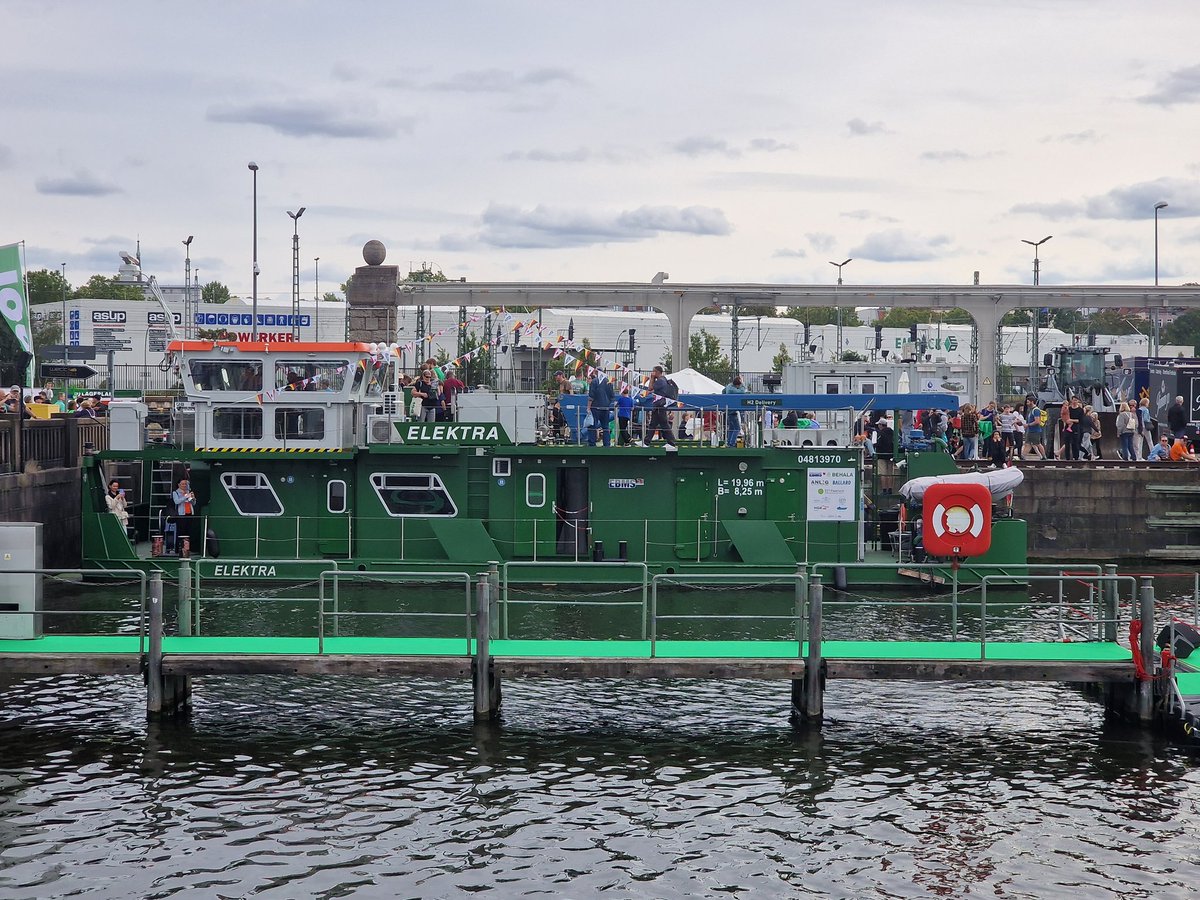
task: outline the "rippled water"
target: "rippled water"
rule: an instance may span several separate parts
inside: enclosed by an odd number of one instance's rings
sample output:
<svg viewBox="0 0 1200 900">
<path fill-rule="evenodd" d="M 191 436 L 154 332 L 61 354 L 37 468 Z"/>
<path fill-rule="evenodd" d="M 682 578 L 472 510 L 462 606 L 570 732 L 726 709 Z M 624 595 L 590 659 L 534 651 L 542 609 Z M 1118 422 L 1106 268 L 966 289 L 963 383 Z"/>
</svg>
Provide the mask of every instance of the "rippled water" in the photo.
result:
<svg viewBox="0 0 1200 900">
<path fill-rule="evenodd" d="M 789 683 L 509 680 L 499 727 L 470 726 L 470 685 L 451 681 L 248 677 L 197 679 L 191 718 L 147 725 L 144 687 L 138 679 L 65 677 L 0 682 L 0 898 L 459 897 L 482 893 L 497 897 L 1192 897 L 1200 880 L 1200 767 L 1177 746 L 1105 721 L 1099 708 L 1065 686 L 832 682 L 826 695 L 827 724 L 820 732 L 793 729 L 788 723 Z M 902 613 L 876 610 L 876 625 L 895 625 Z"/>
<path fill-rule="evenodd" d="M 819 734 L 787 725 L 787 683 L 523 681 L 505 684 L 504 723 L 495 729 L 469 726 L 469 686 L 453 682 L 258 678 L 206 678 L 197 686 L 193 716 L 185 723 L 146 727 L 141 683 L 121 678 L 58 678 L 9 684 L 3 692 L 0 890 L 5 897 L 451 897 L 486 892 L 499 897 L 582 897 L 787 896 L 1190 897 L 1200 880 L 1200 771 L 1178 749 L 1104 722 L 1098 709 L 1065 687 L 831 684 L 826 703 L 831 720 Z"/>
</svg>

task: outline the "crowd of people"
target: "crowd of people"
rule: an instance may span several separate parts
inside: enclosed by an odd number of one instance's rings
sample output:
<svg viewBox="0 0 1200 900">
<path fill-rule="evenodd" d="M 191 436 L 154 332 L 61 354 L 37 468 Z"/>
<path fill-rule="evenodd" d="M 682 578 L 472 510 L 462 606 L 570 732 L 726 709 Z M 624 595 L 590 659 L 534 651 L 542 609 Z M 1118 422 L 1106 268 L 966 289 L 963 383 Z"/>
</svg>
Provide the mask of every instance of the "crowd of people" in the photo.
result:
<svg viewBox="0 0 1200 900">
<path fill-rule="evenodd" d="M 456 376 L 454 368 L 449 365 L 439 366 L 436 360 L 429 358 L 423 363 L 415 376 L 404 375 L 400 376 L 400 387 L 410 391 L 411 400 L 408 412 L 411 419 L 427 422 L 451 422 L 456 420 L 455 398 L 467 388 L 466 384 Z"/>
<path fill-rule="evenodd" d="M 44 413 L 69 415 L 78 418 L 93 418 L 106 415 L 107 401 L 100 394 L 90 395 L 78 395 L 69 398 L 65 392 L 56 392 L 52 384 L 47 384 L 44 388 L 35 390 L 23 390 L 20 386 L 12 385 L 3 399 L 2 412 L 13 415 L 19 414 L 23 419 L 46 418 Z M 40 406 L 44 412 L 40 416 L 33 406 Z"/>
<path fill-rule="evenodd" d="M 1054 458 L 1068 460 L 1102 460 L 1101 442 L 1104 432 L 1099 412 L 1076 396 L 1060 405 L 1040 406 L 1031 395 L 1018 404 L 1003 404 L 993 401 L 979 408 L 969 402 L 956 410 L 933 409 L 916 412 L 902 423 L 901 446 L 941 446 L 958 459 L 983 461 L 999 467 L 1023 460 Z M 1119 403 L 1114 433 L 1119 443 L 1117 458 L 1126 461 L 1198 461 L 1182 397 L 1177 397 L 1169 411 L 1166 431 L 1151 416 L 1149 399 Z M 878 453 L 882 443 L 887 451 L 878 455 L 890 459 L 894 442 L 890 421 L 878 413 L 866 416 L 855 426 L 854 442 L 863 444 L 869 455 Z"/>
</svg>

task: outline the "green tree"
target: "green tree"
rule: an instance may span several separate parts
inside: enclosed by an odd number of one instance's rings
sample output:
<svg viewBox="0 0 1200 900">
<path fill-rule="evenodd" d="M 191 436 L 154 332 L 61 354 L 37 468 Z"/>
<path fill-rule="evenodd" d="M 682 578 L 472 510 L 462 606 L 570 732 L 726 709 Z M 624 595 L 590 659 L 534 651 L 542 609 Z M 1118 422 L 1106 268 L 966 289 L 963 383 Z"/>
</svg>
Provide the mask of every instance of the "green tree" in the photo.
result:
<svg viewBox="0 0 1200 900">
<path fill-rule="evenodd" d="M 68 297 L 72 296 L 72 288 L 59 270 L 42 269 L 27 272 L 28 302 L 31 306 L 53 302 L 62 302 L 64 296 Z"/>
<path fill-rule="evenodd" d="M 1118 310 L 1108 309 L 1103 309 L 1097 311 L 1086 319 L 1088 329 L 1092 334 L 1122 335 L 1140 333 L 1145 335 L 1152 326 L 1149 322 L 1140 316 L 1130 316 L 1121 314 Z"/>
<path fill-rule="evenodd" d="M 728 383 L 734 373 L 728 356 L 722 353 L 719 338 L 702 328 L 689 336 L 689 365 L 706 376 L 722 384 Z"/>
<path fill-rule="evenodd" d="M 97 274 L 90 277 L 86 283 L 74 291 L 72 297 L 79 299 L 101 299 L 121 301 L 136 301 L 145 299 L 145 294 L 141 285 L 124 283 L 119 283 L 116 276 L 106 276 Z"/>
<path fill-rule="evenodd" d="M 780 342 L 779 351 L 772 359 L 772 371 L 778 374 L 782 374 L 784 366 L 793 361 L 788 351 L 786 344 Z"/>
<path fill-rule="evenodd" d="M 201 298 L 202 302 L 220 304 L 228 302 L 231 297 L 229 289 L 223 284 L 214 280 L 204 285 L 201 290 Z"/>
<path fill-rule="evenodd" d="M 867 361 L 867 357 L 859 352 L 852 350 L 846 350 L 841 354 L 840 359 L 843 362 L 863 362 Z"/>
<path fill-rule="evenodd" d="M 1172 322 L 1162 327 L 1161 332 L 1161 342 L 1165 344 L 1171 344 L 1200 347 L 1200 310 L 1192 310 L 1181 315 Z"/>
<path fill-rule="evenodd" d="M 895 328 L 907 328 L 914 324 L 919 325 L 929 324 L 931 317 L 931 310 L 927 308 L 894 307 L 890 309 L 879 323 L 882 327 Z"/>
<path fill-rule="evenodd" d="M 1005 314 L 1001 319 L 1000 326 L 1013 326 L 1028 325 L 1032 323 L 1031 311 L 1027 309 L 1015 309 Z"/>
<path fill-rule="evenodd" d="M 822 307 L 818 306 L 810 307 L 788 307 L 783 316 L 814 325 L 822 325 L 837 324 L 837 307 Z M 853 307 L 841 307 L 842 315 L 841 319 L 843 327 L 855 327 L 864 324 Z"/>
<path fill-rule="evenodd" d="M 422 263 L 420 268 L 415 270 L 411 270 L 403 281 L 406 283 L 438 283 L 450 281 L 440 269 L 435 270 L 431 264 L 427 263 Z M 348 286 L 351 279 L 347 279 Z M 344 291 L 347 286 L 343 286 Z"/>
<path fill-rule="evenodd" d="M 340 302 L 343 298 L 332 292 L 325 292 L 320 299 L 323 302 Z"/>
<path fill-rule="evenodd" d="M 950 324 L 974 324 L 973 318 L 967 311 L 960 308 L 955 308 L 945 312 L 940 318 L 943 323 Z"/>
</svg>

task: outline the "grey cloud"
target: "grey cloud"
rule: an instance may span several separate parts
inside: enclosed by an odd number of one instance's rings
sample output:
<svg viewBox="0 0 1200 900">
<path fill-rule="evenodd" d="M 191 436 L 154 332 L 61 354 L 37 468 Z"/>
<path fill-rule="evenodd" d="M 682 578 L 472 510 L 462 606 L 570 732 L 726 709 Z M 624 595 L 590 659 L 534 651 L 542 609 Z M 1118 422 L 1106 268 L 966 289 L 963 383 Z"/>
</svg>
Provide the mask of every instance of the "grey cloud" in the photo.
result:
<svg viewBox="0 0 1200 900">
<path fill-rule="evenodd" d="M 563 248 L 615 242 L 628 242 L 648 239 L 662 233 L 680 233 L 706 236 L 728 234 L 731 228 L 722 210 L 705 207 L 643 207 L 614 214 L 600 214 L 579 210 L 552 209 L 541 205 L 529 210 L 493 203 L 482 215 L 480 232 L 473 238 L 462 235 L 445 235 L 439 239 L 438 248 L 449 250 L 462 250 L 478 244 L 506 248 Z"/>
<path fill-rule="evenodd" d="M 704 155 L 717 154 L 733 158 L 740 156 L 740 151 L 730 146 L 726 141 L 706 136 L 693 136 L 676 141 L 670 145 L 671 151 L 693 158 Z"/>
<path fill-rule="evenodd" d="M 332 78 L 337 81 L 344 82 L 353 82 L 362 79 L 362 71 L 356 67 L 352 66 L 348 64 L 339 62 L 332 65 L 330 72 Z"/>
<path fill-rule="evenodd" d="M 955 149 L 954 150 L 934 151 L 926 151 L 921 154 L 921 159 L 928 161 L 939 162 L 957 162 L 970 160 L 974 157 L 964 151 Z"/>
<path fill-rule="evenodd" d="M 118 185 L 102 181 L 85 170 L 77 170 L 73 175 L 67 176 L 38 178 L 35 184 L 36 190 L 43 194 L 87 197 L 88 196 L 103 196 L 123 192 Z"/>
<path fill-rule="evenodd" d="M 0 144 L 0 169 L 8 168 L 11 165 L 13 156 L 11 149 L 7 145 Z"/>
<path fill-rule="evenodd" d="M 941 249 L 951 242 L 949 237 L 940 235 L 928 238 L 908 234 L 897 228 L 869 234 L 863 242 L 849 251 L 849 256 L 885 262 L 922 261 L 938 258 L 942 253 Z"/>
<path fill-rule="evenodd" d="M 1200 64 L 1168 73 L 1159 83 L 1156 90 L 1137 99 L 1142 103 L 1166 106 L 1182 103 L 1191 103 L 1200 102 Z"/>
<path fill-rule="evenodd" d="M 751 140 L 748 146 L 751 151 L 764 152 L 774 152 L 791 151 L 797 149 L 797 145 L 793 143 L 781 142 L 771 138 L 757 138 Z"/>
<path fill-rule="evenodd" d="M 835 192 L 860 191 L 877 191 L 887 187 L 887 183 L 878 179 L 796 173 L 783 173 L 743 171 L 716 174 L 711 180 L 714 186 L 735 189 L 751 189 L 777 191 Z"/>
<path fill-rule="evenodd" d="M 1152 181 L 1114 188 L 1106 193 L 1076 201 L 1064 200 L 1055 202 L 1019 204 L 1012 207 L 1011 212 L 1033 214 L 1056 220 L 1082 216 L 1089 219 L 1140 220 L 1152 217 L 1154 204 L 1161 201 L 1170 202 L 1173 216 L 1194 216 L 1200 209 L 1200 186 L 1188 179 L 1161 178 Z"/>
<path fill-rule="evenodd" d="M 525 151 L 512 151 L 505 154 L 503 158 L 510 161 L 559 162 L 584 162 L 593 158 L 593 153 L 589 149 L 580 147 L 573 150 L 559 151 L 540 149 L 533 149 Z"/>
<path fill-rule="evenodd" d="M 879 121 L 873 122 L 869 122 L 857 117 L 850 120 L 846 123 L 849 133 L 853 136 L 863 136 L 877 134 L 890 133 L 884 123 Z"/>
<path fill-rule="evenodd" d="M 822 252 L 832 249 L 834 245 L 835 239 L 833 235 L 825 232 L 812 232 L 805 235 L 813 249 Z"/>
<path fill-rule="evenodd" d="M 1082 131 L 1052 135 L 1042 138 L 1042 143 L 1058 142 L 1079 145 L 1093 144 L 1100 142 L 1100 136 L 1092 129 Z"/>
<path fill-rule="evenodd" d="M 872 220 L 887 223 L 893 223 L 898 221 L 896 218 L 879 214 L 867 209 L 859 209 L 840 213 L 841 217 L 858 220 Z"/>
<path fill-rule="evenodd" d="M 772 254 L 772 258 L 804 258 L 808 256 L 807 252 L 801 248 L 782 248 L 775 250 Z"/>
<path fill-rule="evenodd" d="M 432 90 L 450 92 L 477 93 L 514 93 L 524 88 L 550 86 L 556 84 L 577 84 L 580 80 L 565 68 L 541 68 L 522 73 L 499 69 L 476 70 L 457 73 L 444 80 L 430 83 L 426 86 Z"/>
<path fill-rule="evenodd" d="M 284 101 L 209 108 L 206 119 L 215 122 L 262 125 L 289 137 L 315 137 L 383 139 L 394 137 L 399 130 L 411 132 L 414 122 L 411 118 L 380 120 L 365 112 L 353 113 L 340 104 L 311 101 Z"/>
</svg>

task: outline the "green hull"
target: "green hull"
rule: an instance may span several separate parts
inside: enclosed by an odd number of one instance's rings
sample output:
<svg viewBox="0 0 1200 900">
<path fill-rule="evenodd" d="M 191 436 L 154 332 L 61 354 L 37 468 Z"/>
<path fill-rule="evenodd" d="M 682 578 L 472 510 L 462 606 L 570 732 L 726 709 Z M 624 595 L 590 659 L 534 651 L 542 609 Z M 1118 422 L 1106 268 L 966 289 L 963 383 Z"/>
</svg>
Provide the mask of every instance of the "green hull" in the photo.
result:
<svg viewBox="0 0 1200 900">
<path fill-rule="evenodd" d="M 190 524 L 193 557 L 277 561 L 276 578 L 298 561 L 325 561 L 342 570 L 479 573 L 496 561 L 511 581 L 564 584 L 637 583 L 656 575 L 793 575 L 801 564 L 840 584 L 919 584 L 922 577 L 948 583 L 953 577 L 948 561 L 931 572 L 876 546 L 877 528 L 861 525 L 863 495 L 882 508 L 895 501 L 855 451 L 835 448 L 683 448 L 675 454 L 656 449 L 531 446 L 393 446 L 325 453 L 172 450 L 110 451 L 86 459 L 83 483 L 83 552 L 86 566 L 175 572 L 178 557 L 152 555 L 152 538 L 167 522 L 169 486 L 187 470 L 199 503 L 200 516 Z M 958 573 L 962 583 L 978 582 L 977 565 L 1000 566 L 1019 576 L 1026 561 L 1025 522 L 1001 518 L 994 523 L 991 551 Z M 114 476 L 130 486 L 132 540 L 104 506 L 104 484 Z M 954 471 L 944 453 L 910 454 L 907 471 L 912 476 Z"/>
</svg>

